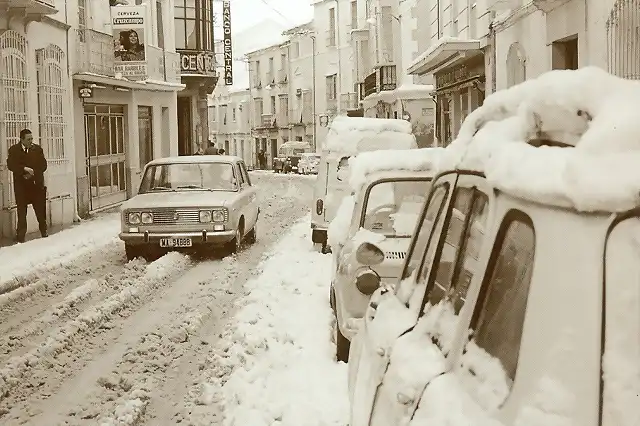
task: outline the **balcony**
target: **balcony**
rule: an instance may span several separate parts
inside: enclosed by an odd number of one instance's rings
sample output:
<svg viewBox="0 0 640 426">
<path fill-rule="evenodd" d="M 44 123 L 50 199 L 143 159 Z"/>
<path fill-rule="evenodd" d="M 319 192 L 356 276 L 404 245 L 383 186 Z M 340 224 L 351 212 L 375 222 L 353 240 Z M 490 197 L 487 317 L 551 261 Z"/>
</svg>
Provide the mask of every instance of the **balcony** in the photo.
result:
<svg viewBox="0 0 640 426">
<path fill-rule="evenodd" d="M 165 81 L 169 83 L 181 84 L 180 58 L 179 53 L 175 52 L 171 52 L 164 50 L 165 62 Z"/>
<path fill-rule="evenodd" d="M 273 84 L 276 82 L 275 79 L 275 75 L 273 71 L 271 71 L 267 73 L 267 77 L 266 81 L 267 85 Z"/>
<path fill-rule="evenodd" d="M 27 20 L 39 20 L 38 17 L 45 15 L 54 15 L 59 11 L 56 7 L 55 0 L 0 0 L 0 9 L 6 8 L 10 18 L 14 16 L 18 17 L 27 18 Z"/>
<path fill-rule="evenodd" d="M 345 93 L 340 95 L 340 109 L 341 111 L 358 109 L 359 105 L 358 99 L 357 97 L 357 93 Z"/>
<path fill-rule="evenodd" d="M 261 121 L 261 126 L 259 127 L 266 128 L 273 128 L 276 126 L 274 125 L 275 119 L 274 121 L 275 116 L 272 114 L 262 114 Z"/>
<path fill-rule="evenodd" d="M 115 75 L 114 68 L 114 44 L 112 35 L 89 29 L 76 29 L 76 44 L 77 48 L 76 55 L 76 61 L 74 73 L 78 73 L 87 72 L 112 77 Z"/>
<path fill-rule="evenodd" d="M 383 91 L 391 91 L 396 89 L 397 85 L 396 69 L 395 65 L 385 65 L 379 67 L 365 78 L 364 84 L 364 97 Z"/>
<path fill-rule="evenodd" d="M 377 74 L 375 70 L 365 78 L 363 85 L 363 98 L 371 95 L 377 93 Z"/>
<path fill-rule="evenodd" d="M 255 76 L 254 76 L 252 80 L 253 88 L 261 89 L 262 87 L 262 82 L 260 78 Z"/>
<path fill-rule="evenodd" d="M 279 127 L 287 126 L 290 122 L 290 120 L 288 110 L 284 109 L 282 109 L 277 113 L 276 118 L 276 122 Z"/>
<path fill-rule="evenodd" d="M 146 49 L 147 65 L 148 79 L 158 81 L 165 81 L 165 71 L 166 73 L 164 50 L 157 47 L 147 45 L 145 48 Z"/>
</svg>

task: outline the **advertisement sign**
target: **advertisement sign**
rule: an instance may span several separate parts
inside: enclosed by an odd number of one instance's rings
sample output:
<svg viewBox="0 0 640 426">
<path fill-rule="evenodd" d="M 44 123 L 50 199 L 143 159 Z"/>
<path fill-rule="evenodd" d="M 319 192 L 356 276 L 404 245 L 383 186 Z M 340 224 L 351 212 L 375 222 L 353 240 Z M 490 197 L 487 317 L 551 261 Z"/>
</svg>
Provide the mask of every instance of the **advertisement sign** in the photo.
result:
<svg viewBox="0 0 640 426">
<path fill-rule="evenodd" d="M 215 57 L 213 52 L 197 52 L 179 51 L 180 59 L 180 68 L 182 74 L 199 74 L 215 76 Z"/>
<path fill-rule="evenodd" d="M 225 85 L 233 85 L 233 63 L 232 46 L 231 23 L 230 0 L 224 0 L 222 9 L 223 35 L 224 72 L 224 77 Z"/>
<path fill-rule="evenodd" d="M 147 8 L 143 5 L 136 5 L 134 6 L 117 6 L 111 7 L 111 15 L 114 44 L 115 71 L 125 77 L 131 79 L 143 79 L 147 77 L 147 61 L 145 47 L 148 35 L 146 30 L 147 26 Z"/>
</svg>

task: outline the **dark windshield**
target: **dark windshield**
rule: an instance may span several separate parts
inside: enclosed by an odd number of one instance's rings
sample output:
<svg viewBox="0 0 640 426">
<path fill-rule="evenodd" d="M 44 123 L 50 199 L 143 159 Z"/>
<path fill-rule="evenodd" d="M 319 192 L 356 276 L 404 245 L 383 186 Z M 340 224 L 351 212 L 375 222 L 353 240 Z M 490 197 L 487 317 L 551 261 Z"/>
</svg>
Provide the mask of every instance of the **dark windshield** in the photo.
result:
<svg viewBox="0 0 640 426">
<path fill-rule="evenodd" d="M 237 191 L 237 182 L 232 164 L 226 163 L 171 163 L 165 164 L 152 165 L 147 168 L 143 177 L 140 188 L 140 193 L 163 191 L 202 190 L 227 191 Z"/>
</svg>

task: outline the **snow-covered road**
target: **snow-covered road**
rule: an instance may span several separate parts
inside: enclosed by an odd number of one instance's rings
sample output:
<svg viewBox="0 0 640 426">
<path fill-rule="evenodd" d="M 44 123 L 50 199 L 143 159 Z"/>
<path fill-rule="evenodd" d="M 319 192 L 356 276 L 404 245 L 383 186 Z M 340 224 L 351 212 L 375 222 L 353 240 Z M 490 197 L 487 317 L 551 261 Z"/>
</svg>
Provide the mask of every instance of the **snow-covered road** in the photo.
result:
<svg viewBox="0 0 640 426">
<path fill-rule="evenodd" d="M 220 259 L 195 260 L 173 252 L 150 264 L 139 260 L 126 263 L 122 244 L 116 239 L 120 226 L 116 215 L 106 215 L 50 237 L 1 250 L 0 275 L 0 423 L 4 425 L 125 425 L 224 424 L 259 426 L 280 418 L 284 424 L 344 425 L 344 407 L 328 404 L 308 380 L 313 378 L 291 376 L 292 370 L 285 360 L 291 358 L 303 374 L 315 365 L 333 397 L 346 393 L 346 372 L 331 360 L 330 326 L 331 316 L 327 301 L 329 258 L 313 251 L 309 239 L 308 213 L 311 202 L 313 178 L 252 173 L 254 181 L 260 186 L 262 212 L 257 244 L 246 248 L 238 255 Z M 300 404 L 315 407 L 317 422 L 295 424 L 286 396 L 307 392 Z M 292 387 L 291 394 L 280 386 Z M 256 412 L 264 419 L 259 423 Z"/>
</svg>

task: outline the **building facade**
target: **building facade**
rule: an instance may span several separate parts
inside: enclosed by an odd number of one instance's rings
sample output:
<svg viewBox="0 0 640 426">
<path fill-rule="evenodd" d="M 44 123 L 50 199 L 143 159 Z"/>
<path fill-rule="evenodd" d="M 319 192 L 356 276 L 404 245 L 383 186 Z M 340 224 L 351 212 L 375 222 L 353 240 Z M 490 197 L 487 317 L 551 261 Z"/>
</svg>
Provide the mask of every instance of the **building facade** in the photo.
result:
<svg viewBox="0 0 640 426">
<path fill-rule="evenodd" d="M 70 45 L 75 46 L 71 54 L 70 68 L 73 74 L 72 98 L 75 146 L 75 173 L 77 185 L 78 209 L 80 215 L 114 206 L 136 194 L 144 165 L 152 159 L 177 154 L 177 92 L 184 88 L 180 81 L 179 56 L 175 51 L 173 37 L 165 37 L 173 28 L 173 0 L 166 0 L 144 3 L 138 0 L 127 5 L 110 6 L 109 2 L 90 2 L 86 0 L 67 2 L 70 26 Z M 145 54 L 142 68 L 129 68 L 128 64 L 118 61 L 114 53 L 114 35 L 119 32 L 121 44 L 123 33 L 113 26 L 120 9 L 133 6 L 142 7 L 147 28 L 138 30 L 142 39 Z"/>
<path fill-rule="evenodd" d="M 419 54 L 407 70 L 410 74 L 426 77 L 432 77 L 435 84 L 434 99 L 436 103 L 436 135 L 439 145 L 444 146 L 448 145 L 456 135 L 463 121 L 469 113 L 482 104 L 488 87 L 489 91 L 494 77 L 484 71 L 492 69 L 492 62 L 499 67 L 504 66 L 492 58 L 490 26 L 493 14 L 486 3 L 473 0 L 438 0 L 431 2 L 418 2 L 415 13 L 421 25 L 417 30 Z"/>
<path fill-rule="evenodd" d="M 219 85 L 210 99 L 209 111 L 210 135 L 217 148 L 224 148 L 227 154 L 241 157 L 249 167 L 255 167 L 256 160 L 251 135 L 251 122 L 250 95 L 248 89 L 231 90 L 226 86 Z"/>
<path fill-rule="evenodd" d="M 420 147 L 434 146 L 434 129 L 435 105 L 431 94 L 433 87 L 429 76 L 421 77 L 408 74 L 407 70 L 418 53 L 418 0 L 361 0 L 358 4 L 359 17 L 356 22 L 359 28 L 352 32 L 352 43 L 357 59 L 355 75 L 358 89 L 358 96 L 362 104 L 364 115 L 368 117 L 405 119 L 411 121 L 414 134 Z"/>
<path fill-rule="evenodd" d="M 17 219 L 12 173 L 5 168 L 9 146 L 19 143 L 19 132 L 26 127 L 33 132 L 35 142 L 41 145 L 47 159 L 48 167 L 45 177 L 47 189 L 47 219 L 50 225 L 69 225 L 76 217 L 76 182 L 74 178 L 74 149 L 71 78 L 68 72 L 69 55 L 67 37 L 69 26 L 64 17 L 64 0 L 37 1 L 26 0 L 0 4 L 0 217 L 0 237 L 14 237 Z M 33 211 L 28 209 L 28 233 L 38 229 Z"/>
<path fill-rule="evenodd" d="M 182 82 L 186 88 L 178 94 L 178 154 L 183 155 L 192 155 L 205 147 L 209 136 L 208 119 L 208 95 L 212 94 L 218 82 L 218 75 L 216 71 L 214 48 L 213 19 L 213 0 L 174 0 L 175 47 L 179 55 L 179 63 Z"/>
<path fill-rule="evenodd" d="M 358 115 L 359 105 L 353 71 L 355 58 L 351 40 L 351 31 L 358 28 L 358 2 L 350 0 L 312 0 L 314 11 L 313 19 L 314 35 L 316 41 L 315 58 L 315 81 L 316 95 L 315 99 L 316 149 L 320 150 L 325 139 L 331 119 L 339 114 Z"/>
</svg>

